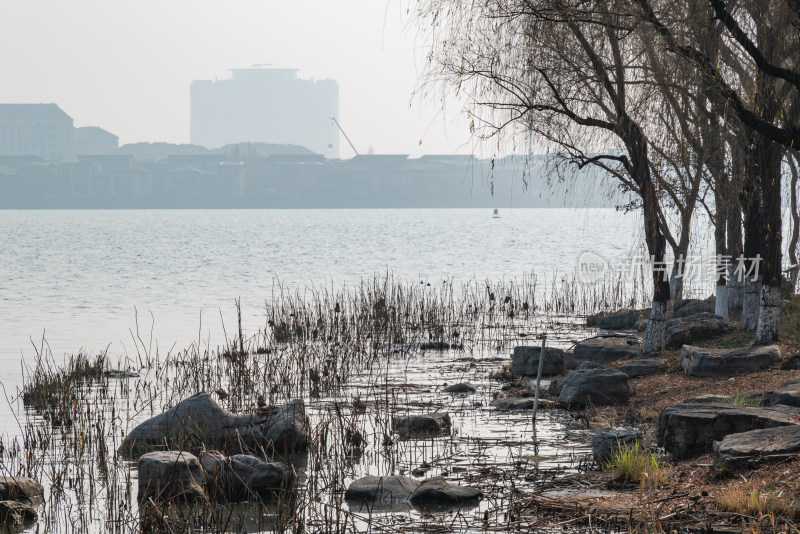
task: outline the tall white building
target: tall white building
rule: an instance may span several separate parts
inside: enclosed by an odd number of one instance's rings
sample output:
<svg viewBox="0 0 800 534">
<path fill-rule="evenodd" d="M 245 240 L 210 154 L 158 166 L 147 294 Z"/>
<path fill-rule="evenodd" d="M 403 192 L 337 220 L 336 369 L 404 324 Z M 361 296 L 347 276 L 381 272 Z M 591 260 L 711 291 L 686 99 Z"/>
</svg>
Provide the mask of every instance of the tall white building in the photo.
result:
<svg viewBox="0 0 800 534">
<path fill-rule="evenodd" d="M 207 80 L 194 80 L 191 85 L 191 143 L 211 148 L 217 148 L 231 143 L 254 142 L 301 145 L 328 158 L 337 158 L 339 153 L 339 132 L 330 117 L 338 118 L 339 106 L 338 83 L 334 80 L 312 80 L 298 79 L 294 69 L 253 68 L 249 69 L 233 69 L 231 79 L 213 81 Z"/>
<path fill-rule="evenodd" d="M 0 156 L 36 155 L 51 161 L 60 161 L 74 156 L 74 136 L 73 119 L 56 104 L 0 104 Z"/>
</svg>

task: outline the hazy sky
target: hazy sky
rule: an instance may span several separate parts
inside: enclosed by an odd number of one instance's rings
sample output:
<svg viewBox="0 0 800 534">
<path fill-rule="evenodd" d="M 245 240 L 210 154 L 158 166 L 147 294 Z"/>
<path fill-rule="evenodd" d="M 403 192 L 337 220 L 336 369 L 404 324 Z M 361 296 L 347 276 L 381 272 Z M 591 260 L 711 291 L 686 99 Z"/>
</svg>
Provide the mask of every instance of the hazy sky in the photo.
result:
<svg viewBox="0 0 800 534">
<path fill-rule="evenodd" d="M 451 101 L 443 113 L 441 103 L 412 97 L 422 70 L 424 42 L 413 22 L 414 0 L 305 0 L 299 1 L 245 0 L 7 0 L 0 21 L 3 82 L 0 86 L 0 102 L 56 102 L 74 118 L 76 126 L 101 126 L 119 135 L 121 144 L 142 141 L 189 142 L 189 83 L 194 79 L 228 78 L 230 68 L 248 67 L 257 63 L 273 63 L 275 67 L 300 69 L 299 76 L 337 79 L 340 86 L 340 121 L 360 152 L 371 146 L 379 153 L 473 153 L 469 132 L 458 103 Z M 351 150 L 342 138 L 341 157 L 351 157 Z"/>
</svg>

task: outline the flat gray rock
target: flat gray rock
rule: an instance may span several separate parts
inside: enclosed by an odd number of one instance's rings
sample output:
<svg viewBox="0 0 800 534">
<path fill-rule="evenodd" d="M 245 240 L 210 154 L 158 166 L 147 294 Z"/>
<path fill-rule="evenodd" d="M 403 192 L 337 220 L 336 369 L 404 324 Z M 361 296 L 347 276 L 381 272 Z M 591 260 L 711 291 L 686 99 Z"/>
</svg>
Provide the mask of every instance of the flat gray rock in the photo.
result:
<svg viewBox="0 0 800 534">
<path fill-rule="evenodd" d="M 307 443 L 307 423 L 303 402 L 296 399 L 285 405 L 273 407 L 260 413 L 236 414 L 222 408 L 204 391 L 186 399 L 166 412 L 150 419 L 133 429 L 125 438 L 118 451 L 125 458 L 136 458 L 146 452 L 157 450 L 176 450 L 199 451 L 205 449 L 221 449 L 226 452 L 239 451 L 242 445 L 255 452 L 262 449 L 283 452 L 305 449 Z"/>
<path fill-rule="evenodd" d="M 674 318 L 680 318 L 703 313 L 713 314 L 715 311 L 715 298 L 713 296 L 705 300 L 693 299 L 681 299 L 675 303 L 672 310 Z"/>
<path fill-rule="evenodd" d="M 204 497 L 204 487 L 206 483 L 206 475 L 199 462 L 197 457 L 187 452 L 177 451 L 157 451 L 144 454 L 138 459 L 138 497 L 140 501 L 149 498 L 157 500 L 193 501 Z"/>
<path fill-rule="evenodd" d="M 604 367 L 602 364 L 591 361 L 583 361 L 575 368 L 576 370 L 593 369 L 603 369 Z"/>
<path fill-rule="evenodd" d="M 632 448 L 637 445 L 641 450 L 642 446 L 642 432 L 638 430 L 618 430 L 604 431 L 597 434 L 592 438 L 591 442 L 593 455 L 595 462 L 601 466 L 606 466 L 612 459 L 614 454 L 619 450 L 623 448 Z"/>
<path fill-rule="evenodd" d="M 691 343 L 700 340 L 707 339 L 719 336 L 727 332 L 729 328 L 727 321 L 722 317 L 709 313 L 699 313 L 701 314 L 691 315 L 686 317 L 676 318 L 667 321 L 665 331 L 665 343 L 669 346 L 677 346 Z"/>
<path fill-rule="evenodd" d="M 534 406 L 534 397 L 514 397 L 510 398 L 506 397 L 492 400 L 489 405 L 499 410 L 504 411 L 527 409 L 532 409 Z M 553 400 L 542 399 L 540 396 L 538 405 L 540 409 L 553 408 L 556 404 Z"/>
<path fill-rule="evenodd" d="M 0 476 L 0 501 L 13 500 L 32 500 L 42 498 L 44 490 L 42 485 L 31 478 L 23 477 Z"/>
<path fill-rule="evenodd" d="M 571 406 L 584 406 L 588 404 L 599 405 L 619 405 L 627 403 L 629 397 L 628 376 L 618 371 L 609 369 L 587 369 L 572 371 L 563 381 L 558 399 L 560 403 Z"/>
<path fill-rule="evenodd" d="M 638 337 L 634 336 L 614 334 L 607 334 L 589 338 L 575 345 L 573 351 L 575 360 L 578 364 L 583 361 L 589 361 L 597 363 L 604 364 L 623 359 L 635 358 L 641 356 L 641 343 Z"/>
<path fill-rule="evenodd" d="M 392 422 L 392 427 L 393 431 L 403 437 L 409 438 L 418 437 L 429 437 L 449 434 L 451 427 L 451 421 L 448 413 L 431 413 L 429 414 L 408 416 L 404 417 L 395 417 Z"/>
<path fill-rule="evenodd" d="M 526 376 L 536 376 L 538 373 L 540 346 L 518 346 L 514 348 L 512 356 L 512 374 Z M 552 347 L 545 347 L 542 375 L 547 376 L 564 373 L 564 350 Z"/>
<path fill-rule="evenodd" d="M 684 345 L 681 350 L 681 364 L 688 374 L 695 376 L 730 376 L 755 372 L 767 369 L 780 360 L 780 352 L 777 345 L 761 346 L 739 349 L 718 349 L 702 348 L 689 345 Z"/>
<path fill-rule="evenodd" d="M 447 386 L 442 389 L 442 392 L 447 393 L 468 394 L 477 392 L 477 387 L 470 383 L 467 382 L 463 383 L 459 383 Z"/>
<path fill-rule="evenodd" d="M 628 361 L 616 369 L 632 378 L 639 377 L 650 376 L 661 372 L 666 361 L 665 359 L 640 359 Z"/>
<path fill-rule="evenodd" d="M 388 504 L 393 504 L 408 501 L 420 483 L 416 480 L 409 477 L 392 475 L 383 477 L 375 476 L 366 476 L 352 482 L 345 492 L 345 500 L 353 501 Z"/>
<path fill-rule="evenodd" d="M 800 450 L 800 426 L 792 425 L 773 428 L 761 429 L 729 435 L 720 441 L 715 441 L 713 445 L 715 470 L 725 468 L 731 469 L 751 468 L 763 463 L 780 461 L 796 457 Z"/>
<path fill-rule="evenodd" d="M 666 406 L 655 420 L 655 430 L 657 445 L 663 447 L 677 460 L 681 460 L 708 453 L 712 450 L 712 442 L 722 440 L 729 435 L 759 429 L 793 425 L 794 421 L 791 415 L 776 409 L 768 408 L 738 406 L 727 404 L 680 404 Z"/>
<path fill-rule="evenodd" d="M 800 407 L 800 385 L 790 385 L 777 390 L 764 392 L 762 397 L 765 405 L 772 406 L 781 405 L 795 407 Z"/>
<path fill-rule="evenodd" d="M 410 499 L 413 504 L 420 506 L 457 506 L 472 503 L 477 503 L 483 496 L 482 492 L 476 488 L 455 485 L 451 484 L 441 477 L 432 477 L 421 482 L 411 495 Z"/>
</svg>

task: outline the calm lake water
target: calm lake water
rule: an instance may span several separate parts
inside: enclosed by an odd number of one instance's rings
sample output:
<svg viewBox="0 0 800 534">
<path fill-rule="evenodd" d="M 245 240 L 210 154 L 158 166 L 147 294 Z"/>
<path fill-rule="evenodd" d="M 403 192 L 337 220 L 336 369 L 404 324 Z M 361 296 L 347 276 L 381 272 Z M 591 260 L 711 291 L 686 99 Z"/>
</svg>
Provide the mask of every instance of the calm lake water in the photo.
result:
<svg viewBox="0 0 800 534">
<path fill-rule="evenodd" d="M 608 258 L 627 256 L 639 249 L 639 214 L 622 214 L 612 209 L 533 209 L 501 210 L 499 218 L 493 218 L 490 210 L 304 210 L 46 211 L 1 211 L 0 221 L 0 380 L 9 399 L 21 384 L 21 362 L 32 362 L 43 337 L 57 359 L 82 350 L 95 353 L 108 347 L 109 354 L 120 357 L 136 355 L 131 330 L 135 330 L 137 310 L 141 336 L 148 342 L 152 325 L 154 341 L 162 352 L 199 340 L 212 346 L 224 343 L 221 315 L 230 334 L 235 329 L 235 298 L 241 298 L 244 328 L 251 333 L 264 326 L 263 307 L 279 283 L 292 288 L 353 285 L 363 278 L 390 271 L 397 280 L 440 282 L 445 279 L 507 279 L 533 272 L 549 279 L 575 270 L 580 252 L 588 249 Z M 8 404 L 0 399 L 0 421 L 7 421 Z"/>
</svg>

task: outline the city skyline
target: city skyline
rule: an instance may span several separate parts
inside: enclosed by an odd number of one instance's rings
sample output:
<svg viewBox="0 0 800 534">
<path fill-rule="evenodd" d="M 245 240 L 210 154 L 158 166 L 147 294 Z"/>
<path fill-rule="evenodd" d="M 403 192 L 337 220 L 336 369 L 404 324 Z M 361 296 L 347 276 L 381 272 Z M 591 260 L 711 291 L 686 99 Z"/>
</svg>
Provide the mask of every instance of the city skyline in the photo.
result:
<svg viewBox="0 0 800 534">
<path fill-rule="evenodd" d="M 376 2 L 357 0 L 344 7 L 319 1 L 297 5 L 266 5 L 253 1 L 191 3 L 181 0 L 164 5 L 149 1 L 111 6 L 96 0 L 67 5 L 48 0 L 34 4 L 14 3 L 10 15 L 0 22 L 0 39 L 7 49 L 25 48 L 26 53 L 7 58 L 4 65 L 13 75 L 0 91 L 1 102 L 56 103 L 76 120 L 76 126 L 99 126 L 119 136 L 121 145 L 145 141 L 187 144 L 190 140 L 190 85 L 193 79 L 224 79 L 230 70 L 268 62 L 277 68 L 298 69 L 298 77 L 313 79 L 336 79 L 340 87 L 340 122 L 360 152 L 421 154 L 477 152 L 458 101 L 415 96 L 426 63 L 419 51 L 423 36 L 414 25 L 412 5 L 400 1 Z M 351 157 L 349 145 L 340 137 L 341 157 Z M 148 39 L 140 39 L 141 28 L 147 28 Z"/>
</svg>

